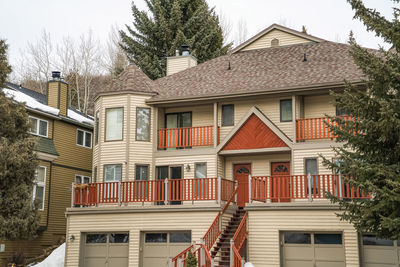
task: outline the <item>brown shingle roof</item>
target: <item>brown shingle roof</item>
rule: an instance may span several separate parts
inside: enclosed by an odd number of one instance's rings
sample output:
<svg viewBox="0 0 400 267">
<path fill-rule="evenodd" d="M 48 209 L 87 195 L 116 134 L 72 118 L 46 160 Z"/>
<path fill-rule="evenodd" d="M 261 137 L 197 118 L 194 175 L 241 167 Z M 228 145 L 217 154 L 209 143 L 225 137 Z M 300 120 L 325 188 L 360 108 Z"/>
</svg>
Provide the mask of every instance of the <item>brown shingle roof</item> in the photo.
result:
<svg viewBox="0 0 400 267">
<path fill-rule="evenodd" d="M 301 87 L 308 88 L 329 84 L 342 84 L 345 79 L 351 82 L 361 82 L 363 77 L 362 73 L 355 64 L 349 52 L 350 45 L 324 41 L 319 43 L 311 43 L 280 47 L 246 51 L 219 57 L 173 75 L 161 78 L 155 81 L 154 85 L 159 94 L 153 97 L 149 102 L 175 99 L 196 98 L 252 92 L 269 92 L 292 89 Z M 307 61 L 303 61 L 304 53 L 306 53 Z M 232 69 L 228 70 L 229 61 Z"/>
<path fill-rule="evenodd" d="M 116 78 L 111 81 L 109 85 L 104 87 L 104 89 L 98 92 L 98 96 L 103 93 L 122 92 L 128 92 L 151 93 L 157 93 L 152 86 L 153 82 L 150 78 L 141 71 L 139 67 L 137 67 L 134 63 L 130 63 L 128 67 L 120 74 Z"/>
</svg>

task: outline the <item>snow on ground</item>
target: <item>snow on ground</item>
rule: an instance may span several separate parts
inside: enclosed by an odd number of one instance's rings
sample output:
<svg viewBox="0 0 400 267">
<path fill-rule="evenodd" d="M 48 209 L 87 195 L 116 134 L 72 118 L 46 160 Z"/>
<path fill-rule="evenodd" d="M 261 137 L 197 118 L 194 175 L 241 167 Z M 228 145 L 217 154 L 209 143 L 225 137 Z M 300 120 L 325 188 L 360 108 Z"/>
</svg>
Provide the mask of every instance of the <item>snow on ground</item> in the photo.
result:
<svg viewBox="0 0 400 267">
<path fill-rule="evenodd" d="M 68 109 L 67 115 L 68 117 L 73 119 L 82 123 L 86 123 L 92 125 L 93 125 L 93 120 L 90 119 L 86 117 L 81 115 L 74 111 L 70 109 Z"/>
<path fill-rule="evenodd" d="M 9 89 L 3 88 L 3 92 L 4 92 L 6 96 L 14 99 L 14 101 L 21 103 L 26 103 L 26 106 L 31 108 L 40 110 L 54 115 L 58 115 L 60 110 L 43 104 L 39 102 L 35 99 L 21 92 Z"/>
<path fill-rule="evenodd" d="M 31 265 L 30 267 L 64 267 L 65 249 L 65 243 L 64 243 L 61 245 L 56 249 L 43 261 L 35 265 Z"/>
</svg>

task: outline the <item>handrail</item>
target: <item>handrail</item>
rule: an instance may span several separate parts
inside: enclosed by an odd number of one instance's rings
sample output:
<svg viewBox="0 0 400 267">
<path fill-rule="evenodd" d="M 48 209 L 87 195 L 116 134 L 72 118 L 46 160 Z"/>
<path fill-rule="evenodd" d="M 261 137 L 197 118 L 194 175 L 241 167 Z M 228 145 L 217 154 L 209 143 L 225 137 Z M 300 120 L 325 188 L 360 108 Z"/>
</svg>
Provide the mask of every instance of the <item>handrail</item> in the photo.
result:
<svg viewBox="0 0 400 267">
<path fill-rule="evenodd" d="M 214 126 L 199 126 L 195 127 L 190 127 L 168 128 L 162 128 L 158 129 L 158 149 L 173 148 L 179 148 L 199 146 L 211 146 L 215 144 L 213 139 L 214 135 Z"/>
<path fill-rule="evenodd" d="M 176 256 L 170 261 L 172 262 L 174 267 L 178 267 L 178 261 L 177 261 L 180 257 L 183 262 L 183 266 L 185 266 L 186 261 L 189 250 L 190 251 L 195 249 L 193 253 L 194 256 L 197 257 L 198 267 L 212 267 L 212 263 L 211 265 L 212 259 L 211 255 L 209 252 L 206 246 L 206 245 L 199 243 L 201 244 L 197 244 L 193 245 L 193 244 Z M 203 249 L 205 258 L 201 260 L 201 252 L 200 254 L 201 249 Z M 195 246 L 199 246 L 196 250 Z M 201 263 L 204 261 L 203 265 Z"/>
<path fill-rule="evenodd" d="M 193 244 L 191 245 L 187 248 L 181 252 L 176 256 L 173 258 L 172 259 L 173 262 L 175 262 L 175 267 L 176 265 L 176 260 L 182 256 L 184 256 L 186 259 L 186 253 L 195 247 L 194 246 Z"/>
<path fill-rule="evenodd" d="M 242 258 L 239 252 L 243 245 L 246 239 L 248 233 L 247 230 L 247 216 L 248 216 L 247 212 L 246 212 L 241 221 L 231 241 L 231 253 L 233 253 L 231 260 L 233 257 L 233 262 L 231 262 L 232 266 L 230 267 L 241 267 L 242 265 Z"/>
<path fill-rule="evenodd" d="M 225 212 L 229 205 L 231 203 L 237 192 L 237 188 L 235 188 L 235 189 L 228 200 L 221 212 L 221 214 L 225 213 Z"/>
</svg>

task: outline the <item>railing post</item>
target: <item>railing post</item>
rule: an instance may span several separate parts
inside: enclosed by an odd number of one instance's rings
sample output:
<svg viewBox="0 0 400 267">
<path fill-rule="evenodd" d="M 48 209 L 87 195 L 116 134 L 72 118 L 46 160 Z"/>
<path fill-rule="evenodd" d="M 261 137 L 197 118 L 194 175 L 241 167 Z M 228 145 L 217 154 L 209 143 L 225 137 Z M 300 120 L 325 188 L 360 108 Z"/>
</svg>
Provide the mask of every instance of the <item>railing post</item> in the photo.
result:
<svg viewBox="0 0 400 267">
<path fill-rule="evenodd" d="M 183 262 L 181 258 L 178 258 L 177 261 L 177 267 L 183 267 Z"/>
<path fill-rule="evenodd" d="M 201 246 L 199 251 L 200 255 L 200 266 L 205 266 L 206 260 L 205 261 L 206 255 L 206 254 L 204 250 L 204 246 L 203 246 Z M 205 243 L 204 239 L 202 237 L 200 240 L 200 244 L 203 244 L 204 245 Z"/>
<path fill-rule="evenodd" d="M 230 241 L 230 265 L 228 266 L 232 267 L 234 264 L 234 255 L 233 250 L 234 242 L 232 238 Z"/>
<path fill-rule="evenodd" d="M 71 201 L 71 207 L 74 207 L 75 195 L 75 182 L 73 182 L 72 185 L 71 190 L 72 188 Z"/>
<path fill-rule="evenodd" d="M 221 182 L 221 178 L 220 176 L 216 179 L 218 179 L 217 185 L 218 189 L 217 191 L 218 193 L 217 200 L 217 204 L 220 205 L 221 203 L 221 189 L 222 191 L 221 184 L 222 184 Z"/>
<path fill-rule="evenodd" d="M 122 194 L 121 191 L 122 185 L 121 181 L 118 181 L 118 206 L 121 206 L 121 198 Z"/>
<path fill-rule="evenodd" d="M 172 259 L 171 256 L 168 260 L 168 267 L 173 267 Z"/>
<path fill-rule="evenodd" d="M 215 264 L 214 259 L 215 258 L 211 258 L 211 267 L 214 267 Z"/>
<path fill-rule="evenodd" d="M 164 204 L 167 205 L 168 205 L 168 178 L 164 179 L 164 196 L 165 194 L 164 198 L 165 196 Z"/>
<path fill-rule="evenodd" d="M 308 194 L 309 192 L 308 198 L 309 202 L 312 202 L 313 198 L 312 200 L 312 177 L 310 173 L 309 172 L 307 176 L 308 190 Z"/>
<path fill-rule="evenodd" d="M 249 195 L 249 199 L 248 203 L 252 203 L 252 178 L 251 174 L 249 174 L 248 179 L 249 179 L 248 183 Z"/>
<path fill-rule="evenodd" d="M 242 259 L 241 262 L 241 267 L 244 267 L 245 265 L 245 259 Z"/>
</svg>

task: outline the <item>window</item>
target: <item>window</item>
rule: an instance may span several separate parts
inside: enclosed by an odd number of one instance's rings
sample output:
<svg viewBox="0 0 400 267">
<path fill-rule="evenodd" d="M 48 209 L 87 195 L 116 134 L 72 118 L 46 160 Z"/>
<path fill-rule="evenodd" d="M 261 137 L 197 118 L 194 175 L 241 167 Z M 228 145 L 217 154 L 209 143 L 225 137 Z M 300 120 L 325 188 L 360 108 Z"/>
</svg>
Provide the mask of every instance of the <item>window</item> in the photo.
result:
<svg viewBox="0 0 400 267">
<path fill-rule="evenodd" d="M 99 136 L 99 120 L 100 116 L 99 111 L 96 112 L 95 123 L 95 142 L 96 146 L 98 144 Z"/>
<path fill-rule="evenodd" d="M 94 182 L 97 182 L 97 166 L 95 166 L 94 169 L 94 173 L 93 178 L 94 176 Z"/>
<path fill-rule="evenodd" d="M 75 183 L 77 184 L 81 184 L 90 183 L 91 179 L 90 177 L 81 175 L 75 175 Z"/>
<path fill-rule="evenodd" d="M 109 242 L 112 243 L 128 243 L 129 241 L 129 234 L 127 233 L 113 233 L 109 235 Z"/>
<path fill-rule="evenodd" d="M 314 185 L 317 189 L 318 187 L 318 178 L 317 174 L 318 174 L 317 162 L 317 158 L 308 158 L 310 159 L 305 159 L 305 173 L 307 176 L 307 178 L 310 173 L 311 177 L 311 185 L 312 195 L 314 192 Z M 317 191 L 314 193 L 318 193 Z M 316 188 L 315 190 L 317 190 Z"/>
<path fill-rule="evenodd" d="M 336 116 L 342 116 L 347 115 L 347 111 L 345 109 L 341 108 L 340 108 L 336 106 Z"/>
<path fill-rule="evenodd" d="M 118 164 L 120 165 L 105 165 L 104 168 L 104 181 L 107 182 L 112 182 L 121 181 L 122 175 L 122 165 Z"/>
<path fill-rule="evenodd" d="M 77 145 L 89 148 L 91 148 L 92 144 L 92 133 L 90 132 L 79 129 L 77 131 Z"/>
<path fill-rule="evenodd" d="M 314 234 L 314 243 L 317 244 L 342 244 L 342 235 L 340 234 Z"/>
<path fill-rule="evenodd" d="M 107 234 L 87 234 L 86 237 L 86 243 L 106 243 L 107 241 Z"/>
<path fill-rule="evenodd" d="M 171 232 L 170 235 L 170 243 L 190 243 L 191 241 L 191 232 Z"/>
<path fill-rule="evenodd" d="M 207 164 L 205 163 L 195 163 L 195 178 L 206 178 L 207 176 Z"/>
<path fill-rule="evenodd" d="M 363 235 L 362 237 L 363 241 L 363 245 L 383 246 L 393 246 L 394 244 L 393 240 L 386 239 L 382 239 L 375 237 L 377 236 L 371 235 Z"/>
<path fill-rule="evenodd" d="M 280 121 L 283 122 L 288 122 L 292 121 L 292 100 L 290 99 L 286 100 L 281 100 L 280 103 Z"/>
<path fill-rule="evenodd" d="M 284 233 L 284 240 L 285 244 L 311 244 L 311 234 L 309 233 L 300 233 L 286 232 L 288 233 Z"/>
<path fill-rule="evenodd" d="M 35 203 L 38 203 L 40 211 L 44 209 L 45 192 L 46 174 L 46 168 L 47 167 L 41 166 L 36 169 L 35 178 L 35 183 L 33 189 L 33 199 Z"/>
<path fill-rule="evenodd" d="M 29 117 L 30 125 L 30 133 L 41 136 L 46 137 L 48 137 L 48 121 L 33 117 Z"/>
<path fill-rule="evenodd" d="M 145 242 L 148 243 L 167 243 L 167 233 L 146 233 L 145 236 Z"/>
<path fill-rule="evenodd" d="M 136 123 L 136 140 L 141 141 L 150 141 L 150 108 L 137 108 Z"/>
<path fill-rule="evenodd" d="M 105 140 L 108 141 L 119 141 L 123 139 L 123 108 L 114 108 L 110 109 L 106 109 L 106 125 Z"/>
<path fill-rule="evenodd" d="M 234 105 L 232 104 L 228 104 L 230 105 L 222 105 L 222 126 L 233 126 L 234 124 Z"/>
<path fill-rule="evenodd" d="M 148 170 L 149 166 L 147 165 L 136 165 L 136 173 L 135 171 L 136 176 L 135 179 L 138 180 L 148 180 L 149 176 L 148 175 Z"/>
</svg>

